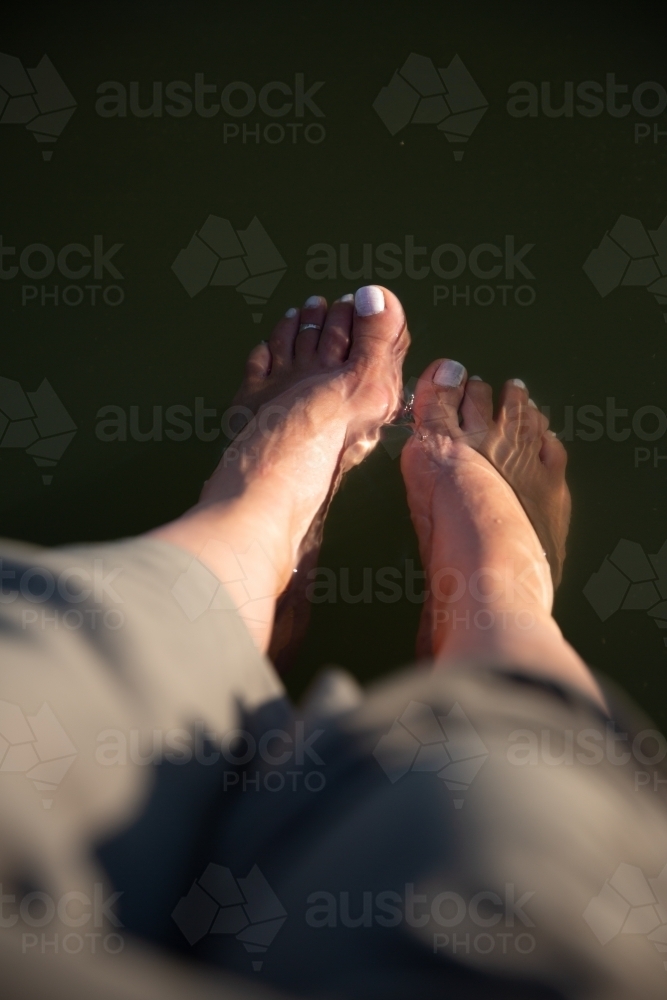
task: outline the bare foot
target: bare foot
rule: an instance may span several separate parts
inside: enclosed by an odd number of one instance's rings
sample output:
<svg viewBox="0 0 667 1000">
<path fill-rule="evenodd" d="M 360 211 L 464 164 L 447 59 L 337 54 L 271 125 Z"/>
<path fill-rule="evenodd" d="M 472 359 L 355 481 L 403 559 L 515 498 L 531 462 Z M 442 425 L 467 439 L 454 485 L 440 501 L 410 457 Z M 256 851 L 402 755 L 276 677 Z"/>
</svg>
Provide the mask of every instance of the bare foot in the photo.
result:
<svg viewBox="0 0 667 1000">
<path fill-rule="evenodd" d="M 467 381 L 465 369 L 455 361 L 437 361 L 428 367 L 418 383 L 414 400 L 415 432 L 402 451 L 402 466 L 412 518 L 418 536 L 422 561 L 430 584 L 430 597 L 420 629 L 421 654 L 429 652 L 443 659 L 482 658 L 540 671 L 576 684 L 603 704 L 599 691 L 585 665 L 563 638 L 551 615 L 554 579 L 560 579 L 571 503 L 564 476 L 566 459 L 562 445 L 547 430 L 546 420 L 530 402 L 523 383 L 509 382 L 503 388 L 498 413 L 493 420 L 491 388 L 479 380 Z"/>
<path fill-rule="evenodd" d="M 348 358 L 350 343 L 350 328 L 354 297 L 351 293 L 334 302 L 328 313 L 326 301 L 321 296 L 310 296 L 301 310 L 291 309 L 283 319 L 292 320 L 290 324 L 278 323 L 268 342 L 258 345 L 248 360 L 245 377 L 232 403 L 229 422 L 236 438 L 229 446 L 229 459 L 243 443 L 245 428 L 262 406 L 273 402 L 281 392 L 297 382 L 319 345 L 320 335 L 326 316 L 328 345 L 323 340 L 321 358 L 325 364 L 335 363 Z M 286 588 L 278 598 L 267 655 L 281 674 L 288 670 L 305 636 L 310 619 L 311 605 L 306 596 L 310 571 L 317 566 L 326 516 L 343 474 L 341 467 L 332 480 L 329 492 L 301 542 L 298 564 Z M 294 338 L 293 330 L 302 326 L 306 328 Z M 268 347 L 268 368 L 266 364 L 267 352 L 263 347 Z"/>
<path fill-rule="evenodd" d="M 571 500 L 565 477 L 567 454 L 563 446 L 548 428 L 548 420 L 530 400 L 524 383 L 517 379 L 508 381 L 502 388 L 496 419 L 493 414 L 492 387 L 477 376 L 465 380 L 465 371 L 456 361 L 435 361 L 422 376 L 426 392 L 434 374 L 442 364 L 459 367 L 451 370 L 461 378 L 458 408 L 443 393 L 430 397 L 422 413 L 421 421 L 445 422 L 454 437 L 463 441 L 486 457 L 513 489 L 535 529 L 549 563 L 554 590 L 561 581 L 571 509 Z M 417 642 L 418 655 L 430 655 L 432 601 L 427 599 L 422 614 Z"/>
<path fill-rule="evenodd" d="M 489 460 L 507 481 L 517 495 L 539 537 L 550 566 L 554 589 L 560 584 L 565 556 L 565 547 L 571 512 L 571 500 L 565 477 L 567 451 L 548 426 L 548 421 L 529 397 L 525 384 L 517 378 L 506 382 L 501 391 L 497 414 L 494 421 L 491 386 L 475 376 L 466 382 L 461 408 L 461 428 L 468 442 Z"/>
<path fill-rule="evenodd" d="M 393 293 L 376 285 L 358 289 L 354 301 L 337 301 L 328 311 L 324 298 L 309 298 L 301 311 L 291 308 L 277 325 L 268 343 L 256 346 L 248 358 L 244 382 L 235 402 L 252 413 L 203 489 L 199 503 L 181 518 L 151 533 L 190 551 L 204 561 L 225 584 L 260 649 L 267 651 L 278 598 L 317 550 L 323 517 L 342 474 L 360 461 L 377 443 L 382 425 L 392 419 L 401 404 L 401 366 L 409 341 L 403 309 Z"/>
</svg>

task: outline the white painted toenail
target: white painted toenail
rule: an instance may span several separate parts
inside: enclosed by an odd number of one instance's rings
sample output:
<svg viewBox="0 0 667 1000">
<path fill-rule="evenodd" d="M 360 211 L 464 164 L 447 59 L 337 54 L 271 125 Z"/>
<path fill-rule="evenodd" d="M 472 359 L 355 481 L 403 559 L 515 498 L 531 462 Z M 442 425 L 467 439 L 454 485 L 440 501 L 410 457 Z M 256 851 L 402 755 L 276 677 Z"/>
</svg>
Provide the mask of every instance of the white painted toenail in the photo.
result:
<svg viewBox="0 0 667 1000">
<path fill-rule="evenodd" d="M 385 301 L 382 289 L 377 286 L 370 285 L 359 288 L 356 292 L 354 298 L 355 306 L 357 314 L 361 316 L 368 316 L 377 314 L 383 311 L 385 307 Z"/>
<path fill-rule="evenodd" d="M 321 297 L 317 295 L 310 296 L 305 302 L 304 305 L 305 308 L 315 308 L 321 305 L 322 301 Z"/>
<path fill-rule="evenodd" d="M 510 380 L 512 384 L 520 388 L 525 389 L 527 388 L 526 384 L 521 379 L 515 378 Z"/>
<path fill-rule="evenodd" d="M 298 310 L 296 308 L 292 307 L 287 310 L 284 317 L 289 319 L 294 318 L 297 314 Z"/>
<path fill-rule="evenodd" d="M 342 298 L 338 301 L 342 302 L 349 303 L 354 301 L 354 294 L 350 293 L 348 293 L 340 297 Z"/>
<path fill-rule="evenodd" d="M 433 379 L 434 383 L 440 386 L 451 388 L 457 387 L 461 384 L 465 371 L 464 366 L 453 360 L 444 360 L 434 374 Z"/>
<path fill-rule="evenodd" d="M 532 408 L 537 408 L 537 405 L 532 398 L 529 398 L 528 402 L 529 406 L 534 407 Z"/>
<path fill-rule="evenodd" d="M 483 381 L 482 377 L 481 377 L 477 375 L 474 375 L 469 377 L 468 381 Z"/>
</svg>

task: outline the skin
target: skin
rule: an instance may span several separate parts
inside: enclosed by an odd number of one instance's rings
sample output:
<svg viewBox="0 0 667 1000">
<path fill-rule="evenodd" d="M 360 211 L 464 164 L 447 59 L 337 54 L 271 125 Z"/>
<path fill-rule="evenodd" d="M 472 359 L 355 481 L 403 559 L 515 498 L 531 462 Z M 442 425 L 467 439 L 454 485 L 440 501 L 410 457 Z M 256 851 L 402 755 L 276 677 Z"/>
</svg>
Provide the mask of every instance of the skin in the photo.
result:
<svg viewBox="0 0 667 1000">
<path fill-rule="evenodd" d="M 565 480 L 566 453 L 561 443 L 548 430 L 546 420 L 529 401 L 527 390 L 508 381 L 501 391 L 498 409 L 494 418 L 491 388 L 481 381 L 467 381 L 465 371 L 458 387 L 442 387 L 433 380 L 443 362 L 438 360 L 428 367 L 417 384 L 413 407 L 416 429 L 400 456 L 409 505 L 431 591 L 418 634 L 421 653 L 433 656 L 439 669 L 466 658 L 526 668 L 577 687 L 605 710 L 604 698 L 585 664 L 563 637 L 551 614 L 555 577 L 560 578 L 571 504 Z M 532 523 L 528 511 L 537 515 Z"/>
<path fill-rule="evenodd" d="M 381 427 L 401 410 L 402 364 L 410 341 L 403 310 L 395 295 L 383 288 L 384 308 L 373 316 L 360 316 L 351 302 L 339 300 L 329 308 L 321 297 L 279 321 L 269 339 L 252 350 L 235 404 L 246 408 L 247 421 L 205 485 L 198 503 L 183 515 L 150 534 L 180 547 L 205 563 L 224 584 L 260 650 L 287 661 L 307 622 L 306 571 L 316 564 L 325 516 L 344 472 L 360 462 L 377 443 Z M 507 382 L 494 415 L 490 385 L 463 377 L 456 387 L 442 387 L 434 381 L 442 361 L 429 365 L 418 383 L 413 406 L 415 432 L 403 450 L 401 465 L 413 521 L 431 591 L 418 636 L 418 652 L 434 657 L 436 670 L 468 658 L 523 667 L 576 686 L 604 708 L 603 698 L 587 667 L 563 638 L 551 614 L 554 584 L 560 580 L 571 503 L 565 480 L 566 454 L 523 388 Z M 454 627 L 460 621 L 472 621 L 471 627 Z"/>
<path fill-rule="evenodd" d="M 401 406 L 402 364 L 409 342 L 405 317 L 398 299 L 384 288 L 384 310 L 372 316 L 359 316 L 350 302 L 337 301 L 328 311 L 324 298 L 279 321 L 267 344 L 259 344 L 248 357 L 244 381 L 238 396 L 255 415 L 239 434 L 204 487 L 198 504 L 182 517 L 150 533 L 199 557 L 225 585 L 261 652 L 268 651 L 279 599 L 287 593 L 295 574 L 303 580 L 303 569 L 316 558 L 324 516 L 342 476 L 376 445 L 382 425 L 391 421 Z"/>
</svg>

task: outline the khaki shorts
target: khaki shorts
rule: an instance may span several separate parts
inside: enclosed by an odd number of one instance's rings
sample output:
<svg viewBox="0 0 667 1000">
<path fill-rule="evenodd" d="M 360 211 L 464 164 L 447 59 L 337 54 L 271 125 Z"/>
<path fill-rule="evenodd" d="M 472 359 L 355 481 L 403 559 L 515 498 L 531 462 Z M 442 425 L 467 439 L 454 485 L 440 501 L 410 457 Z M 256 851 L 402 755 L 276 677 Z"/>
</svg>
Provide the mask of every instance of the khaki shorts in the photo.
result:
<svg viewBox="0 0 667 1000">
<path fill-rule="evenodd" d="M 611 721 L 577 693 L 512 670 L 509 664 L 463 664 L 439 673 L 422 663 L 364 692 L 343 671 L 325 674 L 300 713 L 292 708 L 272 667 L 256 650 L 223 588 L 203 565 L 169 544 L 145 540 L 48 551 L 6 543 L 1 549 L 0 636 L 3 663 L 0 711 L 0 960 L 11 997 L 268 997 L 275 994 L 366 998 L 443 997 L 663 997 L 667 983 L 667 817 L 661 736 L 622 707 Z"/>
</svg>

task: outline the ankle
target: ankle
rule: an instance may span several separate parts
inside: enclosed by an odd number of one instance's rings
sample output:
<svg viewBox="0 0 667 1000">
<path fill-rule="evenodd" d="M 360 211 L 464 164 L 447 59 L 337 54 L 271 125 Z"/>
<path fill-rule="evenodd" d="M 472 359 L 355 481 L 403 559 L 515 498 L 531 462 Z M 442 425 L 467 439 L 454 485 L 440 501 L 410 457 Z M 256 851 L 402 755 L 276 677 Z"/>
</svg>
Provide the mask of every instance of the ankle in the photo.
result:
<svg viewBox="0 0 667 1000">
<path fill-rule="evenodd" d="M 478 619 L 477 626 L 467 630 L 452 629 L 438 646 L 433 645 L 436 669 L 447 668 L 462 661 L 488 664 L 517 669 L 572 686 L 591 699 L 604 711 L 608 711 L 604 697 L 595 679 L 584 662 L 563 636 L 553 617 L 546 610 L 494 612 L 491 627 L 479 627 L 482 619 Z"/>
</svg>

